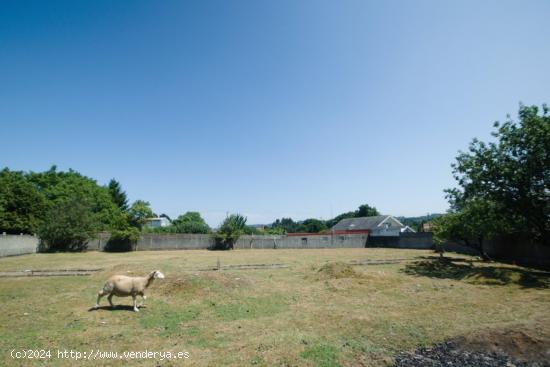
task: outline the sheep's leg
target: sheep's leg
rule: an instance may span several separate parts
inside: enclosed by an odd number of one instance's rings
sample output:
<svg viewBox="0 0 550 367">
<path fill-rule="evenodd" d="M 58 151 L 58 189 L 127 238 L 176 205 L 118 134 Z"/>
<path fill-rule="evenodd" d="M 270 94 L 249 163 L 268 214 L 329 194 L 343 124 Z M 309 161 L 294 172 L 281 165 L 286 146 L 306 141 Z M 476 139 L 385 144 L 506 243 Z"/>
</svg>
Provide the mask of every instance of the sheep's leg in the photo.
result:
<svg viewBox="0 0 550 367">
<path fill-rule="evenodd" d="M 99 308 L 99 303 L 101 299 L 105 294 L 104 290 L 100 290 L 98 293 L 96 304 L 94 308 Z"/>
<path fill-rule="evenodd" d="M 145 302 L 147 297 L 145 297 L 147 296 L 142 294 L 142 301 L 140 305 L 137 307 L 141 307 L 145 306 Z"/>
<path fill-rule="evenodd" d="M 133 309 L 135 312 L 139 312 L 139 310 L 137 306 L 137 299 L 136 294 L 132 294 L 133 304 Z"/>
<path fill-rule="evenodd" d="M 114 307 L 114 303 L 113 305 L 112 300 L 113 294 L 111 293 L 110 295 L 109 293 L 108 300 L 111 307 Z"/>
</svg>

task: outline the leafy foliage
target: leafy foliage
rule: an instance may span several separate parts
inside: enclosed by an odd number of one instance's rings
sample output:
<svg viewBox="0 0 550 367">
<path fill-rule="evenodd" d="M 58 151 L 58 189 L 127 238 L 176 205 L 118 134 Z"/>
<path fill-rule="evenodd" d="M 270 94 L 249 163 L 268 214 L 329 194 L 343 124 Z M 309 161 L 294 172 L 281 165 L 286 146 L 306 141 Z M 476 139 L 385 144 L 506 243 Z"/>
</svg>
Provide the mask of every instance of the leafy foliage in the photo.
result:
<svg viewBox="0 0 550 367">
<path fill-rule="evenodd" d="M 443 239 L 460 240 L 483 251 L 483 240 L 499 234 L 516 233 L 525 234 L 546 244 L 550 245 L 550 118 L 547 107 L 543 106 L 541 115 L 537 106 L 519 106 L 519 124 L 509 119 L 503 124 L 495 123 L 496 130 L 493 134 L 497 141 L 487 143 L 474 139 L 470 145 L 468 152 L 461 152 L 452 166 L 454 175 L 459 187 L 446 190 L 452 213 L 436 221 L 435 229 L 436 238 Z"/>
<path fill-rule="evenodd" d="M 224 250 L 233 249 L 234 245 L 241 235 L 245 234 L 246 224 L 247 218 L 239 214 L 232 214 L 226 218 L 222 224 L 219 229 L 215 234 L 215 245 L 213 249 L 220 250 Z"/>
<path fill-rule="evenodd" d="M 124 207 L 125 195 L 116 181 L 112 180 L 109 186 L 101 186 L 94 180 L 72 170 L 66 171 L 57 171 L 57 166 L 52 166 L 47 172 L 13 172 L 6 168 L 0 171 L 0 231 L 12 233 L 39 233 L 44 243 L 57 250 L 78 250 L 83 248 L 86 241 L 83 237 L 91 238 L 99 231 L 130 231 L 131 217 L 120 206 Z"/>
<path fill-rule="evenodd" d="M 171 223 L 176 227 L 176 233 L 190 233 L 205 234 L 210 232 L 210 228 L 205 221 L 198 212 L 186 212 L 185 214 L 181 215 Z"/>
<path fill-rule="evenodd" d="M 75 195 L 57 201 L 48 212 L 44 220 L 39 229 L 39 235 L 41 240 L 46 244 L 48 249 L 53 250 L 60 250 L 79 251 L 85 249 L 87 241 L 95 236 L 99 226 L 96 215 L 94 216 L 92 204 L 87 198 Z"/>
<path fill-rule="evenodd" d="M 124 212 L 129 209 L 128 205 L 128 201 L 126 193 L 122 189 L 120 183 L 114 179 L 111 179 L 108 185 L 109 192 L 111 196 L 113 202 L 117 205 L 120 210 Z"/>
<path fill-rule="evenodd" d="M 204 234 L 210 233 L 211 229 L 205 221 L 198 212 L 187 212 L 174 220 L 173 220 L 169 226 L 163 227 L 149 228 L 145 227 L 144 231 L 151 233 L 181 233 Z M 170 220 L 170 218 L 164 214 L 160 217 L 164 217 Z"/>
<path fill-rule="evenodd" d="M 9 171 L 7 168 L 0 171 L 0 233 L 3 232 L 16 234 L 23 233 L 36 233 L 47 208 L 46 201 L 43 194 L 29 181 L 23 172 Z"/>
<path fill-rule="evenodd" d="M 105 247 L 105 251 L 112 252 L 118 252 L 131 251 L 136 243 L 140 236 L 140 231 L 136 227 L 126 226 L 125 228 L 119 229 L 115 229 L 111 231 L 111 236 Z"/>
<path fill-rule="evenodd" d="M 147 218 L 155 217 L 156 216 L 152 210 L 149 202 L 142 200 L 136 200 L 131 206 L 128 212 L 131 221 L 133 225 L 141 229 L 146 222 Z"/>
<path fill-rule="evenodd" d="M 318 219 L 311 218 L 305 220 L 301 223 L 299 225 L 296 232 L 314 233 L 318 233 L 322 231 L 327 229 L 325 222 Z"/>
<path fill-rule="evenodd" d="M 270 226 L 272 227 L 270 228 L 283 230 L 286 233 L 292 233 L 297 232 L 298 224 L 298 223 L 293 221 L 292 218 L 281 218 L 283 219 L 278 219 Z"/>
</svg>

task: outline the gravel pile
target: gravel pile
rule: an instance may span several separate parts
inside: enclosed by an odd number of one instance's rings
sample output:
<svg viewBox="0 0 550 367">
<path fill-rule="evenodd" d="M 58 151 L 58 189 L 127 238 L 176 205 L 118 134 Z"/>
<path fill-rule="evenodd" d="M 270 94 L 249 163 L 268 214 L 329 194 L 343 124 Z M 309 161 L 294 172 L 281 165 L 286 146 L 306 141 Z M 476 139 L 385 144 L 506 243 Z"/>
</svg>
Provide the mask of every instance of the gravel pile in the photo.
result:
<svg viewBox="0 0 550 367">
<path fill-rule="evenodd" d="M 444 367 L 503 367 L 545 367 L 550 366 L 550 362 L 542 364 L 538 362 L 523 362 L 515 361 L 506 355 L 492 352 L 473 352 L 460 350 L 454 342 L 445 342 L 428 348 L 420 348 L 413 352 L 407 352 L 401 353 L 395 357 L 395 367 Z"/>
</svg>

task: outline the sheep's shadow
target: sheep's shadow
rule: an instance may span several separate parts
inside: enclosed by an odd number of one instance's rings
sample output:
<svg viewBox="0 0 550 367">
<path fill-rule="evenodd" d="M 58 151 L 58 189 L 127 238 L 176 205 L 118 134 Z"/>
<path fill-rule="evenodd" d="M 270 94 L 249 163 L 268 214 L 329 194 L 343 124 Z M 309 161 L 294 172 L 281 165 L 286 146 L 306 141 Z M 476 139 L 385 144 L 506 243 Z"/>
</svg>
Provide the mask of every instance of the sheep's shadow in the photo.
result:
<svg viewBox="0 0 550 367">
<path fill-rule="evenodd" d="M 132 305 L 115 305 L 114 307 L 108 306 L 92 307 L 88 310 L 89 312 L 102 310 L 109 311 L 127 311 L 134 312 L 133 307 Z M 138 306 L 139 309 L 142 309 L 148 307 L 144 305 L 142 306 Z"/>
</svg>

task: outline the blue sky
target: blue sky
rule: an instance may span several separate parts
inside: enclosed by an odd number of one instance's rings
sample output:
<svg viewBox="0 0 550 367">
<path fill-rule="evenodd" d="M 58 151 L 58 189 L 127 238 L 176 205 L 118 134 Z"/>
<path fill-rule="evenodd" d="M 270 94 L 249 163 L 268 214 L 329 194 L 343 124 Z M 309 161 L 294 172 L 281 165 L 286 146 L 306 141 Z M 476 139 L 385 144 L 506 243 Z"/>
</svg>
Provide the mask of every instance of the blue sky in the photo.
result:
<svg viewBox="0 0 550 367">
<path fill-rule="evenodd" d="M 369 202 L 385 214 L 420 215 L 447 210 L 443 189 L 454 184 L 450 166 L 459 149 L 465 149 L 473 137 L 489 140 L 493 122 L 516 114 L 520 101 L 526 104 L 550 103 L 550 1 L 221 1 L 0 1 L 0 165 L 11 169 L 41 171 L 55 164 L 62 170 L 72 168 L 105 184 L 113 177 L 120 181 L 131 200 L 148 199 L 156 212 L 174 216 L 189 210 L 200 211 L 211 225 L 217 225 L 229 211 L 244 213 L 251 223 L 268 223 L 281 216 L 327 218 Z"/>
</svg>

